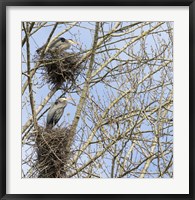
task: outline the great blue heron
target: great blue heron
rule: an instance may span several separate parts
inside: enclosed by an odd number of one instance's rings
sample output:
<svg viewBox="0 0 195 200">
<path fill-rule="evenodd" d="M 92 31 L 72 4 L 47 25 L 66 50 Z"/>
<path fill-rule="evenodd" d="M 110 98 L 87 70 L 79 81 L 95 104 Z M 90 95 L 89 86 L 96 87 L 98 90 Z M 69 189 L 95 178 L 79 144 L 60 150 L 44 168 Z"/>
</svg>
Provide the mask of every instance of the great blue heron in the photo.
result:
<svg viewBox="0 0 195 200">
<path fill-rule="evenodd" d="M 51 43 L 48 48 L 49 51 L 54 52 L 56 51 L 61 52 L 64 50 L 68 49 L 72 46 L 71 45 L 75 44 L 79 44 L 78 43 L 70 39 L 66 39 L 62 37 L 61 37 L 57 39 L 52 42 Z M 40 53 L 43 48 L 44 50 L 45 45 L 44 45 L 35 51 L 38 53 Z"/>
<path fill-rule="evenodd" d="M 62 116 L 68 100 L 72 100 L 69 98 L 60 98 L 55 101 L 55 102 L 50 108 L 48 112 L 47 118 L 47 122 L 46 126 L 47 130 L 49 127 L 50 129 L 54 127 L 58 122 Z"/>
</svg>

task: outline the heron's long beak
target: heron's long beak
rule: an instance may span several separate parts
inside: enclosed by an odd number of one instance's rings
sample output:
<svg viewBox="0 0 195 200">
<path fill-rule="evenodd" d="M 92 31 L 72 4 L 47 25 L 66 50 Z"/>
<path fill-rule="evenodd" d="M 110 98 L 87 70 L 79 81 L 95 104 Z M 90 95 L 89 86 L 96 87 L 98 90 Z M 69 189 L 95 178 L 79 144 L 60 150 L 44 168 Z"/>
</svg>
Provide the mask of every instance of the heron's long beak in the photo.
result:
<svg viewBox="0 0 195 200">
<path fill-rule="evenodd" d="M 67 98 L 60 98 L 60 100 L 62 100 L 64 102 L 70 100 Z"/>
<path fill-rule="evenodd" d="M 67 101 L 67 103 L 71 104 L 75 106 L 76 106 L 76 104 L 73 98 L 67 97 L 69 98 L 63 98 L 62 97 L 63 101 Z M 73 101 L 73 103 L 71 102 L 69 101 Z"/>
<path fill-rule="evenodd" d="M 80 44 L 72 40 L 68 40 L 70 43 L 76 45 L 76 44 L 78 45 Z"/>
</svg>

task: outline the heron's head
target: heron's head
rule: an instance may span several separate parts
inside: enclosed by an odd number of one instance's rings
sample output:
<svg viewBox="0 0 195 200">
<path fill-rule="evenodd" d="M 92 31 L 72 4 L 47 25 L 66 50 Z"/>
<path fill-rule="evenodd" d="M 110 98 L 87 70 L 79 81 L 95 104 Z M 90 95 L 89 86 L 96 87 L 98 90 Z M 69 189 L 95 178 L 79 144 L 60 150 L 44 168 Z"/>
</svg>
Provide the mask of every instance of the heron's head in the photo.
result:
<svg viewBox="0 0 195 200">
<path fill-rule="evenodd" d="M 65 98 L 60 98 L 56 100 L 54 104 L 56 105 L 54 106 L 61 107 L 65 107 L 67 104 L 67 99 Z"/>
<path fill-rule="evenodd" d="M 58 103 L 63 103 L 67 102 L 68 99 L 66 98 L 60 98 L 56 101 L 58 101 Z"/>
<path fill-rule="evenodd" d="M 71 98 L 58 98 L 60 99 L 56 100 L 55 105 L 58 105 L 60 107 L 64 107 L 68 104 L 66 103 L 70 103 L 70 104 L 74 105 L 76 104 L 70 102 L 74 100 Z"/>
</svg>

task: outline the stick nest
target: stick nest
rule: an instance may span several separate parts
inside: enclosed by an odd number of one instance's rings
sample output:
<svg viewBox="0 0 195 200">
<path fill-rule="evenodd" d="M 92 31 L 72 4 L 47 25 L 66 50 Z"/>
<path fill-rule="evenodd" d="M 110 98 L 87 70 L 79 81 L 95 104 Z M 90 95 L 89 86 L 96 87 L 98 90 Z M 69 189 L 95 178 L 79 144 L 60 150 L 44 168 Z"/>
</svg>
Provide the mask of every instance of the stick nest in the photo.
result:
<svg viewBox="0 0 195 200">
<path fill-rule="evenodd" d="M 62 178 L 66 177 L 67 171 L 67 161 L 69 160 L 71 152 L 70 149 L 67 149 L 67 144 L 70 140 L 69 135 L 70 129 L 66 128 L 59 128 L 48 130 L 41 127 L 39 127 L 37 136 L 35 141 L 37 149 L 37 159 L 36 166 L 38 174 L 38 178 Z"/>
<path fill-rule="evenodd" d="M 81 58 L 78 54 L 79 53 L 57 52 L 46 52 L 43 59 L 39 62 L 43 65 L 43 71 L 44 79 L 45 81 L 53 86 L 60 85 L 69 85 L 70 88 L 74 86 L 78 77 L 81 73 L 83 68 L 82 64 L 80 63 L 79 62 Z"/>
</svg>

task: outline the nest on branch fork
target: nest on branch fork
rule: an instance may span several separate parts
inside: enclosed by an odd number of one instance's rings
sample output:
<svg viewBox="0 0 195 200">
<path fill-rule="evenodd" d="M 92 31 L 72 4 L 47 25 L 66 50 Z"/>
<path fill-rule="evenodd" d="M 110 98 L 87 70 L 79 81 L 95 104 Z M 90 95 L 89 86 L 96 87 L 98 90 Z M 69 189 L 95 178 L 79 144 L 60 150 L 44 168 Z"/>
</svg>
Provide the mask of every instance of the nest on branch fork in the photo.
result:
<svg viewBox="0 0 195 200">
<path fill-rule="evenodd" d="M 40 60 L 39 56 L 35 59 L 39 60 L 43 70 L 42 75 L 43 73 L 44 80 L 48 83 L 53 86 L 60 85 L 60 86 L 64 84 L 65 86 L 69 86 L 69 88 L 74 87 L 77 79 L 78 77 L 81 73 L 83 69 L 83 65 L 80 62 L 81 56 L 76 53 L 71 53 L 63 51 L 64 52 L 53 52 L 49 51 L 45 53 L 44 57 Z"/>
</svg>

